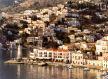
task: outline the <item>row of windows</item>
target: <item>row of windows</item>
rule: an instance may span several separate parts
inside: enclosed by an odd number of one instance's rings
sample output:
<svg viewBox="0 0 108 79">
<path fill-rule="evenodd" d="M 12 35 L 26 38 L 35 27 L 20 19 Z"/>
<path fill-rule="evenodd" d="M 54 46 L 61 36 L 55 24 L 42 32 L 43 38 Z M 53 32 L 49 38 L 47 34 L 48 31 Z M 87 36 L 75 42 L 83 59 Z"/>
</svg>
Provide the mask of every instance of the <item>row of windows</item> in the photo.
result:
<svg viewBox="0 0 108 79">
<path fill-rule="evenodd" d="M 83 59 L 83 56 L 72 56 L 72 58 L 79 59 Z"/>
<path fill-rule="evenodd" d="M 65 54 L 61 53 L 58 53 L 58 55 L 69 55 L 69 53 L 65 53 L 67 54 L 63 53 Z M 42 52 L 38 52 L 41 54 L 44 52 Z M 49 52 L 49 54 L 52 54 L 52 52 Z M 54 53 L 54 55 L 57 55 L 57 53 Z M 47 54 L 47 52 L 45 52 L 43 53 L 46 54 Z"/>
<path fill-rule="evenodd" d="M 84 62 L 73 61 L 72 63 L 75 64 L 84 64 Z"/>
<path fill-rule="evenodd" d="M 46 56 L 51 57 L 52 57 L 52 55 L 39 55 L 39 57 L 48 57 Z"/>
<path fill-rule="evenodd" d="M 104 56 L 104 60 L 108 60 L 108 56 Z"/>
<path fill-rule="evenodd" d="M 91 63 L 89 63 L 89 65 L 97 66 L 101 66 L 99 64 Z"/>
<path fill-rule="evenodd" d="M 106 64 L 103 65 L 105 66 L 103 67 L 108 68 L 108 65 Z"/>
<path fill-rule="evenodd" d="M 52 52 L 38 52 L 41 53 L 48 54 L 46 53 L 52 54 Z"/>
</svg>

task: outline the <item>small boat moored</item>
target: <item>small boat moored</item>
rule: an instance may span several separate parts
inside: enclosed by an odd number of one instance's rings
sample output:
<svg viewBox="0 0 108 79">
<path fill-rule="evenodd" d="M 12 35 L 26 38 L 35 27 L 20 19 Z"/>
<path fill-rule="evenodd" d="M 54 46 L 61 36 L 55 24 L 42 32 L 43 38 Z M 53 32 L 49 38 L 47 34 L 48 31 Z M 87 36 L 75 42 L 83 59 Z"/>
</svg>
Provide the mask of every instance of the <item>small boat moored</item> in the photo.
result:
<svg viewBox="0 0 108 79">
<path fill-rule="evenodd" d="M 84 71 L 90 71 L 90 69 L 88 68 L 84 68 Z"/>
<path fill-rule="evenodd" d="M 59 65 L 57 64 L 55 65 L 56 69 Z"/>
<path fill-rule="evenodd" d="M 99 76 L 107 76 L 105 75 L 107 74 L 103 73 Z"/>
<path fill-rule="evenodd" d="M 43 62 L 42 63 L 38 63 L 39 66 L 47 66 L 48 64 Z"/>
<path fill-rule="evenodd" d="M 101 74 L 100 76 L 103 76 L 107 77 L 107 79 L 108 79 L 108 74 L 107 70 L 106 72 Z"/>
<path fill-rule="evenodd" d="M 106 74 L 105 79 L 108 79 L 108 75 L 107 76 Z"/>
<path fill-rule="evenodd" d="M 74 67 L 70 66 L 67 68 L 71 69 Z"/>
</svg>

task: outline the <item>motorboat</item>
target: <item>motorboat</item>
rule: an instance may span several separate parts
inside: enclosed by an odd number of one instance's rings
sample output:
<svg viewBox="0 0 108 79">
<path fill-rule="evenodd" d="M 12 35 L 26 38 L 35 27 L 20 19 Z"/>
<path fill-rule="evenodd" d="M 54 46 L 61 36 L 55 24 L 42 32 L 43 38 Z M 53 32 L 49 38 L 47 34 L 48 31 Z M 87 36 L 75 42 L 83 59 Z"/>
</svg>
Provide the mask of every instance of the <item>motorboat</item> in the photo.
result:
<svg viewBox="0 0 108 79">
<path fill-rule="evenodd" d="M 84 71 L 90 71 L 90 68 L 84 68 Z"/>
<path fill-rule="evenodd" d="M 101 76 L 106 76 L 108 79 L 108 72 L 106 70 L 106 73 L 102 73 Z"/>
<path fill-rule="evenodd" d="M 71 69 L 74 67 L 70 66 L 67 68 Z"/>
<path fill-rule="evenodd" d="M 39 66 L 47 66 L 48 64 L 43 62 L 42 63 L 38 63 Z"/>
<path fill-rule="evenodd" d="M 105 79 L 108 79 L 108 75 L 107 76 L 106 74 Z"/>
</svg>

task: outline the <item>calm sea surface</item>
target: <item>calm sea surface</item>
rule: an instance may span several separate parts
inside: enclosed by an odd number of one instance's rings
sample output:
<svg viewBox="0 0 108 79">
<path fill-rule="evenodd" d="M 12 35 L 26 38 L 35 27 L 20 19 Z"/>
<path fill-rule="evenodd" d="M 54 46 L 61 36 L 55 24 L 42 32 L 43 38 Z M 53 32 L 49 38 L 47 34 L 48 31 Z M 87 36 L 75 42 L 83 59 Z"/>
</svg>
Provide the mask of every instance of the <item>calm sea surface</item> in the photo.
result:
<svg viewBox="0 0 108 79">
<path fill-rule="evenodd" d="M 1 50 L 0 52 L 0 79 L 105 79 L 104 77 L 100 77 L 100 73 L 101 74 L 105 72 L 100 72 L 102 71 L 92 69 L 88 72 L 84 72 L 83 69 L 84 68 L 77 68 L 69 69 L 65 67 L 61 67 L 57 68 L 50 66 L 42 67 L 35 65 L 25 65 L 21 64 L 23 65 L 18 64 L 20 65 L 10 64 L 4 64 L 3 61 L 4 63 L 3 59 L 8 57 L 6 57 L 5 51 L 1 53 Z"/>
<path fill-rule="evenodd" d="M 101 77 L 100 78 L 100 74 L 104 72 L 99 72 L 101 71 L 91 69 L 89 72 L 85 72 L 84 73 L 83 68 L 76 68 L 72 69 L 72 70 L 65 67 L 63 67 L 57 68 L 48 66 L 46 67 L 42 67 L 34 65 L 15 65 L 3 64 L 3 61 L 0 61 L 0 79 L 106 79 Z"/>
</svg>

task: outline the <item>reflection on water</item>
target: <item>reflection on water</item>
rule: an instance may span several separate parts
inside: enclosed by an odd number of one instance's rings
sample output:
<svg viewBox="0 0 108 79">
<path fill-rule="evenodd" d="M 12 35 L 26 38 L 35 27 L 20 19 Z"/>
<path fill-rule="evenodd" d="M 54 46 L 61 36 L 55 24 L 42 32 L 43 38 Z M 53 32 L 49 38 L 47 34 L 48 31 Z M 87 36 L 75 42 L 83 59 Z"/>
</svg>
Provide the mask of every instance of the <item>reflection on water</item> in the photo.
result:
<svg viewBox="0 0 108 79">
<path fill-rule="evenodd" d="M 85 72 L 84 73 L 83 68 L 75 68 L 71 70 L 71 69 L 69 70 L 68 68 L 64 68 L 60 67 L 61 68 L 50 67 L 46 66 L 48 67 L 41 67 L 34 65 L 12 65 L 4 64 L 0 63 L 0 79 L 105 79 L 101 77 L 100 78 L 100 74 L 104 72 L 100 72 L 99 70 L 95 70 L 91 69 L 89 72 Z"/>
</svg>

